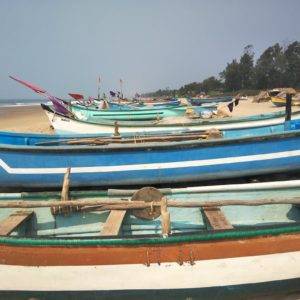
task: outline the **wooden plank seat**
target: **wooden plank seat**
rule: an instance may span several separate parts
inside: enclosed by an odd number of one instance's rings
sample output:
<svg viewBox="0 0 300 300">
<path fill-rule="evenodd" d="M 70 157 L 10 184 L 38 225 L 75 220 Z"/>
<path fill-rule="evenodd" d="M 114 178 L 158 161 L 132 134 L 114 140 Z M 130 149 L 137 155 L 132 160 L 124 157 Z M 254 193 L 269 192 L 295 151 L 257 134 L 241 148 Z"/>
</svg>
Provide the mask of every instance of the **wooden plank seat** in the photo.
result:
<svg viewBox="0 0 300 300">
<path fill-rule="evenodd" d="M 205 219 L 212 228 L 212 229 L 217 230 L 233 229 L 233 227 L 219 207 L 203 207 L 202 210 Z"/>
<path fill-rule="evenodd" d="M 111 210 L 107 219 L 101 231 L 100 235 L 103 236 L 117 236 L 119 233 L 124 219 L 126 214 L 126 210 Z"/>
<path fill-rule="evenodd" d="M 1 221 L 0 222 L 0 235 L 2 236 L 6 235 L 7 236 L 16 229 L 31 218 L 33 217 L 34 213 L 33 211 L 17 211 L 8 216 L 7 218 Z"/>
</svg>

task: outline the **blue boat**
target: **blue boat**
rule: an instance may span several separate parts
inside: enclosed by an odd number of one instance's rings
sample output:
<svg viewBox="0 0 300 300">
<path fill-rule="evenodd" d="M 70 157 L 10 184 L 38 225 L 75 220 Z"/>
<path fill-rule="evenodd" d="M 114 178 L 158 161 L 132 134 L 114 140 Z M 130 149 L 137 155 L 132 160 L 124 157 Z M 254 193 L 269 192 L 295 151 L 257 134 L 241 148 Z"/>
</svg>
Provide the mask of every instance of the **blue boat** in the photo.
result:
<svg viewBox="0 0 300 300">
<path fill-rule="evenodd" d="M 229 102 L 233 100 L 233 97 L 231 96 L 222 96 L 224 97 L 220 97 L 204 98 L 189 98 L 189 102 L 193 105 L 197 106 L 208 103 L 214 103 Z"/>
<path fill-rule="evenodd" d="M 73 140 L 92 139 L 106 138 L 113 137 L 113 135 L 109 133 L 99 134 L 52 134 L 30 133 L 25 133 L 10 131 L 0 131 L 0 144 L 16 145 L 23 146 L 36 146 L 49 145 L 56 146 Z M 226 129 L 221 131 L 222 138 L 227 138 L 249 137 L 257 135 L 261 135 L 275 133 L 282 133 L 285 129 L 285 124 L 278 124 L 276 125 L 267 125 L 255 127 L 240 128 Z M 165 136 L 195 134 L 205 133 L 205 130 L 179 129 L 175 129 L 171 131 L 163 130 L 158 132 L 154 131 L 155 132 L 127 133 L 121 134 L 120 139 L 125 138 L 130 138 L 141 139 L 158 136 Z M 290 130 L 300 129 L 300 120 L 298 117 L 290 122 Z"/>
<path fill-rule="evenodd" d="M 300 130 L 285 132 L 225 139 L 200 140 L 171 142 L 148 142 L 141 144 L 121 144 L 54 146 L 0 145 L 0 188 L 21 188 L 60 187 L 64 175 L 67 169 L 71 168 L 71 187 L 103 186 L 172 184 L 180 182 L 191 182 L 220 179 L 294 171 L 300 170 Z"/>
</svg>

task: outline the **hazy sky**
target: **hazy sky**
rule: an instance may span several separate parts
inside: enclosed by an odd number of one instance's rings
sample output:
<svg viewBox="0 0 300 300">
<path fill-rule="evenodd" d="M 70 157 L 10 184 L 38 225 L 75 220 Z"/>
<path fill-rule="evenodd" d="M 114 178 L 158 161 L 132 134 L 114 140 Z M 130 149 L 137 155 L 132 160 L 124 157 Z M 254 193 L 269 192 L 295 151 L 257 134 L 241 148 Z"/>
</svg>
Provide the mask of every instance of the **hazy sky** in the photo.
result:
<svg viewBox="0 0 300 300">
<path fill-rule="evenodd" d="M 166 87 L 177 88 L 186 83 L 202 80 L 209 76 L 218 74 L 232 59 L 240 56 L 244 46 L 252 43 L 257 56 L 267 47 L 277 42 L 287 42 L 300 39 L 299 13 L 300 7 L 300 0 L 172 0 L 14 0 L 0 0 L 0 36 L 1 40 L 0 53 L 0 98 L 37 98 L 32 92 L 9 79 L 8 74 L 14 75 L 37 84 L 58 96 L 65 96 L 69 92 L 80 92 L 92 95 L 97 94 L 97 76 L 102 75 L 102 90 L 116 89 L 119 84 L 119 78 L 123 78 L 125 94 L 150 91 Z"/>
</svg>

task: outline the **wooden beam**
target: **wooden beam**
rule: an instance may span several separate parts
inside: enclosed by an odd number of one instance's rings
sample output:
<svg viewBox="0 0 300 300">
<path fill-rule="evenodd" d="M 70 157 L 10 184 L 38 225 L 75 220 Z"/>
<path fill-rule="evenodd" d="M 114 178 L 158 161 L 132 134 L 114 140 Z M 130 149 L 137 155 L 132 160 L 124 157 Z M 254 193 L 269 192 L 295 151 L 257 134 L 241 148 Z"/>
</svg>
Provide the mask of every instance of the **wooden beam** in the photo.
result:
<svg viewBox="0 0 300 300">
<path fill-rule="evenodd" d="M 203 209 L 202 210 L 205 217 L 212 229 L 217 230 L 233 229 L 233 227 L 226 217 L 220 209 L 219 207 L 203 207 Z"/>
<path fill-rule="evenodd" d="M 107 219 L 105 224 L 104 224 L 100 234 L 102 236 L 117 236 L 119 233 L 124 219 L 126 214 L 126 210 L 112 210 L 109 215 Z"/>
<path fill-rule="evenodd" d="M 30 219 L 34 214 L 34 212 L 32 211 L 19 211 L 13 213 L 5 219 L 0 222 L 0 234 L 1 236 L 8 235 L 12 232 L 22 224 L 26 221 Z"/>
</svg>

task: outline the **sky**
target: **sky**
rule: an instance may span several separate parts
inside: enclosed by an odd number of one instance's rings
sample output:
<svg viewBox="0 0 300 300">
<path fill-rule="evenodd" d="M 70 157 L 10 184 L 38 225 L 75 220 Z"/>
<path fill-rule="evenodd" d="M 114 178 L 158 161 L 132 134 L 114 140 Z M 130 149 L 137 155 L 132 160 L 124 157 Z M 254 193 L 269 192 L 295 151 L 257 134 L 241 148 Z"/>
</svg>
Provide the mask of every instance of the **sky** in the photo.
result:
<svg viewBox="0 0 300 300">
<path fill-rule="evenodd" d="M 10 74 L 41 86 L 53 94 L 64 98 L 71 91 L 93 96 L 97 96 L 97 81 L 100 74 L 102 92 L 118 89 L 120 77 L 123 81 L 124 94 L 129 96 L 137 93 L 148 92 L 167 87 L 173 89 L 194 81 L 198 82 L 210 76 L 215 76 L 226 67 L 227 63 L 240 56 L 245 46 L 249 44 L 253 45 L 257 57 L 264 49 L 278 42 L 285 44 L 295 40 L 300 40 L 300 27 L 298 23 L 300 7 L 300 0 L 130 0 L 0 0 L 0 36 L 1 40 L 0 53 L 0 99 L 27 98 L 39 98 L 29 90 L 8 78 Z"/>
</svg>

